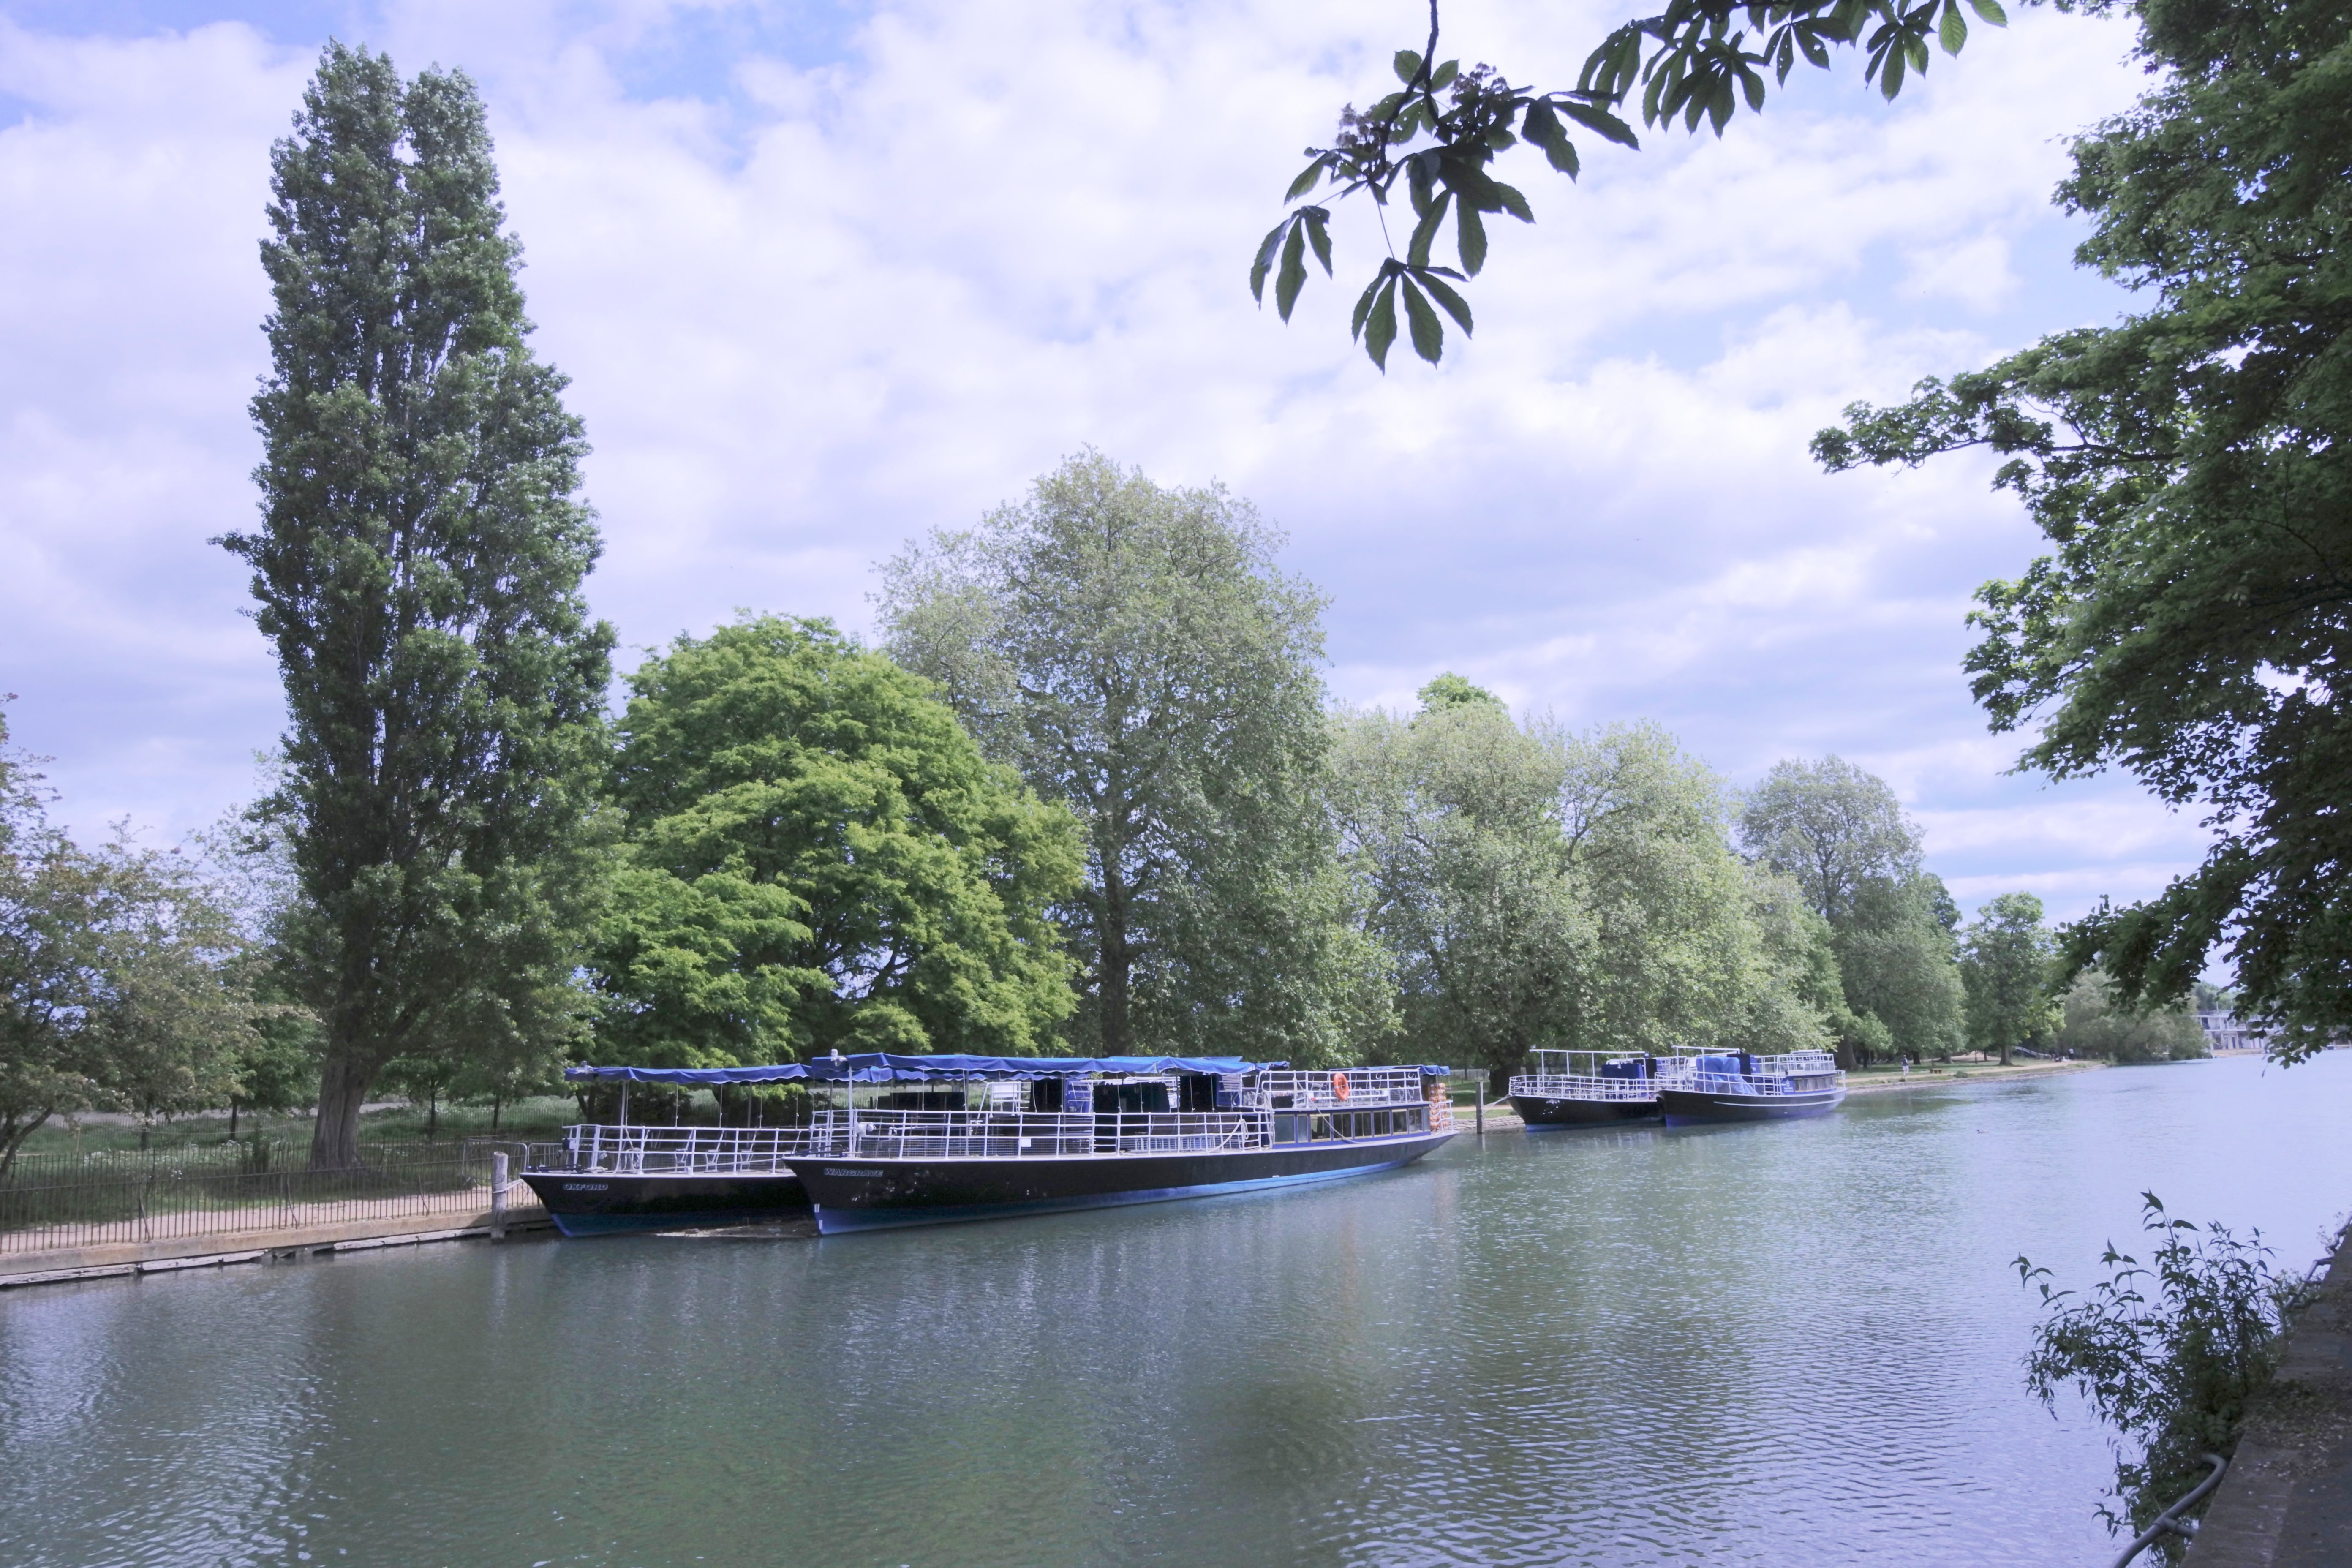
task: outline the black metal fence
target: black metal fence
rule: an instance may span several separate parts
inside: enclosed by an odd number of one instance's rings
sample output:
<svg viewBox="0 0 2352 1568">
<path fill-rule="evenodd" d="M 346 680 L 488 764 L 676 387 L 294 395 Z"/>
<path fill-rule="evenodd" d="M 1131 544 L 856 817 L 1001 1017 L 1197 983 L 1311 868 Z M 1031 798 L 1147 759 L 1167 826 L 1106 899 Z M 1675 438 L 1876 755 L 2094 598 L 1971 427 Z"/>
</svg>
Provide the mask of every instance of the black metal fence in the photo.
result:
<svg viewBox="0 0 2352 1568">
<path fill-rule="evenodd" d="M 309 1171 L 307 1144 L 252 1142 L 160 1150 L 20 1154 L 0 1184 L 0 1255 L 238 1234 L 368 1221 L 448 1215 L 453 1227 L 492 1206 L 494 1152 L 520 1154 L 521 1145 L 478 1140 L 462 1144 L 363 1146 L 360 1167 L 336 1171 Z M 537 1209 L 527 1189 L 510 1188 L 509 1202 L 522 1200 L 514 1218 Z"/>
</svg>

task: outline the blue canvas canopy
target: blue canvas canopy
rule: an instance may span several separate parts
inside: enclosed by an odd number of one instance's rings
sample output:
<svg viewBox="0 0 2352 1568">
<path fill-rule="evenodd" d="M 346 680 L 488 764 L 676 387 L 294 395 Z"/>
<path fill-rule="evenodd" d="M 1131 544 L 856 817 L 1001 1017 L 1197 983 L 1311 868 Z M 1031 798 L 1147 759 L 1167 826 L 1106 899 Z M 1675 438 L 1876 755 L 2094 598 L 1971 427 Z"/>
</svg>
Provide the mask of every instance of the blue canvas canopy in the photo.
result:
<svg viewBox="0 0 2352 1568">
<path fill-rule="evenodd" d="M 808 1068 L 799 1064 L 791 1064 L 712 1068 L 676 1068 L 592 1066 L 583 1064 L 564 1069 L 564 1077 L 570 1080 L 615 1080 L 704 1087 L 732 1084 L 800 1080 L 810 1076 Z"/>
<path fill-rule="evenodd" d="M 1079 1075 L 1139 1076 L 1167 1074 L 1244 1074 L 1283 1063 L 1255 1063 L 1234 1058 L 1116 1057 L 1069 1058 L 864 1053 L 835 1058 L 821 1058 L 808 1064 L 809 1078 L 816 1081 L 888 1082 L 930 1082 L 977 1079 L 1019 1080 Z"/>
<path fill-rule="evenodd" d="M 859 1053 L 800 1064 L 709 1068 L 676 1068 L 579 1066 L 564 1069 L 571 1080 L 618 1080 L 697 1087 L 800 1080 L 856 1083 L 931 1082 L 981 1079 L 1017 1080 L 1079 1075 L 1148 1076 L 1169 1074 L 1243 1074 L 1286 1066 L 1281 1062 L 1253 1062 L 1235 1058 L 1117 1057 L 1074 1058 Z M 1443 1065 L 1423 1065 L 1418 1068 L 1424 1076 L 1446 1076 L 1451 1070 Z"/>
</svg>

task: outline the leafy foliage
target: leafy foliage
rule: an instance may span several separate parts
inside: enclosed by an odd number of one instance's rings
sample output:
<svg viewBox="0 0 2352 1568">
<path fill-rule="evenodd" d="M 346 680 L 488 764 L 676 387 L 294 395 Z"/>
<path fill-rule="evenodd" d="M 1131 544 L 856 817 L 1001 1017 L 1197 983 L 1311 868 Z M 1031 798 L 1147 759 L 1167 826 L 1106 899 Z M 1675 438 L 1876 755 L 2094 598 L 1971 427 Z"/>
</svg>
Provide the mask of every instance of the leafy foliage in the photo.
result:
<svg viewBox="0 0 2352 1568">
<path fill-rule="evenodd" d="M 1968 1022 L 1971 1044 L 1980 1050 L 1997 1050 L 2006 1066 L 2012 1047 L 2046 1046 L 2064 1022 L 2063 1009 L 2051 993 L 2056 955 L 2054 941 L 2044 923 L 2042 901 L 2031 893 L 2014 892 L 1990 900 L 1963 934 L 1961 966 L 1967 993 Z"/>
<path fill-rule="evenodd" d="M 1822 1016 L 1805 996 L 1815 945 L 1826 936 L 1786 881 L 1742 866 L 1726 843 L 1727 801 L 1721 782 L 1653 726 L 1621 726 L 1574 736 L 1545 722 L 1522 730 L 1501 706 L 1465 682 L 1444 678 L 1423 689 L 1423 710 L 1408 719 L 1375 710 L 1339 719 L 1332 797 L 1349 867 L 1365 888 L 1366 929 L 1392 954 L 1404 1048 L 1467 1058 L 1507 1077 L 1532 1048 L 1664 1050 L 1735 1041 L 1762 1050 L 1822 1045 Z"/>
<path fill-rule="evenodd" d="M 1760 111 L 1771 82 L 1783 87 L 1799 59 L 1828 69 L 1832 47 L 1853 46 L 1864 52 L 1864 76 L 1890 100 L 1930 62 L 1930 42 L 1957 56 L 1969 32 L 1961 0 L 1818 0 L 1796 4 L 1737 4 L 1720 0 L 1676 0 L 1665 11 L 1620 26 L 1590 56 L 1573 89 L 1518 88 L 1484 63 L 1464 72 L 1458 60 L 1438 61 L 1439 5 L 1432 0 L 1425 47 L 1397 51 L 1391 67 L 1402 86 L 1361 112 L 1346 107 L 1333 145 L 1306 150 L 1310 159 L 1285 196 L 1294 206 L 1263 240 L 1250 271 L 1251 292 L 1261 303 L 1271 275 L 1279 315 L 1287 322 L 1306 279 L 1308 253 L 1331 276 L 1330 206 L 1306 200 L 1328 184 L 1327 202 L 1362 192 L 1386 210 L 1402 178 L 1415 218 L 1402 260 L 1391 250 L 1357 300 L 1351 331 L 1381 370 L 1399 331 L 1399 308 L 1416 354 L 1434 364 L 1443 353 L 1442 310 L 1467 336 L 1474 330 L 1471 308 L 1454 286 L 1482 271 L 1489 249 L 1486 217 L 1500 213 L 1531 224 L 1535 216 L 1524 194 L 1489 173 L 1496 155 L 1523 142 L 1542 150 L 1549 167 L 1574 179 L 1582 165 L 1570 126 L 1633 149 L 1639 137 L 1618 112 L 1639 89 L 1643 122 L 1662 127 L 1680 117 L 1688 132 L 1706 121 L 1719 137 L 1740 103 Z M 1967 0 L 1966 10 L 1997 26 L 2007 20 L 1998 0 Z M 1458 269 L 1432 260 L 1449 221 Z"/>
<path fill-rule="evenodd" d="M 384 57 L 330 45 L 289 138 L 273 148 L 272 237 L 261 247 L 276 305 L 268 325 L 273 372 L 251 408 L 264 440 L 262 528 L 219 541 L 252 568 L 257 623 L 276 648 L 290 716 L 281 786 L 259 811 L 286 832 L 300 893 L 276 933 L 288 984 L 320 1017 L 326 1036 L 313 1162 L 329 1166 L 355 1163 L 358 1110 L 375 1074 L 391 1058 L 448 1040 L 532 1041 L 552 1049 L 579 1037 L 584 1000 L 571 973 L 601 868 L 587 823 L 612 633 L 588 618 L 579 587 L 600 548 L 588 508 L 573 499 L 584 442 L 560 398 L 564 378 L 532 358 L 481 104 L 464 76 L 430 71 L 405 84 Z"/>
<path fill-rule="evenodd" d="M 130 1110 L 142 1122 L 215 1104 L 231 1089 L 240 1053 L 252 1041 L 251 1008 L 239 961 L 245 943 L 227 910 L 205 887 L 194 861 L 176 854 L 147 850 L 121 838 L 98 850 L 84 849 L 48 824 L 33 761 L 10 751 L 5 717 L 0 715 L 0 1175 L 5 1175 L 25 1140 L 54 1115 L 94 1109 Z"/>
<path fill-rule="evenodd" d="M 2310 1275 L 2275 1270 L 2257 1232 L 2242 1240 L 2218 1223 L 2200 1227 L 2169 1216 L 2155 1194 L 2144 1197 L 2143 1230 L 2155 1245 L 2146 1264 L 2108 1244 L 2100 1259 L 2108 1275 L 2084 1295 L 2053 1289 L 2051 1272 L 2021 1257 L 2015 1262 L 2022 1283 L 2038 1284 L 2045 1314 L 2027 1363 L 2029 1389 L 2048 1406 L 2062 1388 L 2073 1386 L 2114 1432 L 2117 1461 L 2113 1492 L 2123 1511 L 2101 1509 L 2112 1531 L 2137 1533 L 2205 1476 L 2200 1454 L 2233 1454 L 2251 1396 L 2267 1384 L 2275 1370 L 2278 1335 L 2314 1289 Z"/>
<path fill-rule="evenodd" d="M 2352 20 L 2334 0 L 2253 0 L 2223 5 L 2147 0 L 2139 52 L 2161 86 L 2077 142 L 2060 202 L 2095 225 L 2077 260 L 2152 296 L 2147 309 L 2112 328 L 2061 332 L 1979 372 L 1919 384 L 1908 404 L 1883 409 L 1858 403 L 1813 445 L 1827 468 L 1919 463 L 1937 454 L 1981 446 L 2003 458 L 1995 484 L 2018 495 L 2053 547 L 2016 579 L 1984 584 L 1972 622 L 1984 632 L 1967 666 L 1997 731 L 2040 725 L 2022 763 L 2064 779 L 2121 765 L 2174 805 L 2202 805 L 2218 837 L 2201 867 L 2147 903 L 2101 910 L 2069 930 L 2068 969 L 2098 966 L 2127 1004 L 2147 1005 L 2185 995 L 2218 945 L 2230 948 L 2244 1015 L 2276 1030 L 2274 1055 L 2294 1061 L 2352 1025 L 2352 818 L 2342 810 L 2352 743 L 2343 683 L 2352 582 L 2352 364 L 2341 346 L 2352 316 L 2352 263 L 2342 242 L 2352 214 Z"/>
<path fill-rule="evenodd" d="M 1920 868 L 1920 836 L 1885 782 L 1834 755 L 1814 763 L 1790 759 L 1778 763 L 1742 805 L 1738 827 L 1747 854 L 1793 882 L 1828 931 L 1839 973 L 1835 993 L 1822 1001 L 1846 1065 L 1857 1067 L 1881 1056 L 1948 1057 L 1960 1047 L 1962 990 L 1950 929 L 1958 917 L 1939 880 Z"/>
<path fill-rule="evenodd" d="M 1080 866 L 1077 824 L 1024 788 L 1011 769 L 990 763 L 922 679 L 845 638 L 827 623 L 759 616 L 673 646 L 635 670 L 614 773 L 614 796 L 628 815 L 625 860 L 594 947 L 598 987 L 610 997 L 599 1037 L 625 1060 L 653 1065 L 703 1067 L 788 1061 L 832 1049 L 1034 1054 L 1073 1007 L 1067 962 L 1045 911 L 1075 887 Z"/>
<path fill-rule="evenodd" d="M 1087 879 L 1058 913 L 1085 962 L 1084 1000 L 1069 1033 L 1088 1049 L 1211 1049 L 1310 1062 L 1338 1052 L 1362 1007 L 1369 954 L 1349 937 L 1319 795 L 1328 739 L 1322 710 L 1320 595 L 1273 564 L 1276 536 L 1223 489 L 1167 489 L 1089 451 L 1038 481 L 1028 501 L 992 511 L 973 532 L 942 532 L 887 564 L 880 607 L 894 657 L 931 679 L 993 757 L 1013 763 L 1041 796 L 1067 804 L 1086 829 Z"/>
<path fill-rule="evenodd" d="M 2062 999 L 2063 1023 L 2055 1040 L 2060 1048 L 2078 1056 L 2105 1058 L 2120 1063 L 2157 1062 L 2200 1058 L 2211 1054 L 2208 1037 L 2192 1012 L 2179 1004 L 2139 1013 L 2118 1005 L 2102 973 L 2088 969 L 2074 977 Z"/>
</svg>

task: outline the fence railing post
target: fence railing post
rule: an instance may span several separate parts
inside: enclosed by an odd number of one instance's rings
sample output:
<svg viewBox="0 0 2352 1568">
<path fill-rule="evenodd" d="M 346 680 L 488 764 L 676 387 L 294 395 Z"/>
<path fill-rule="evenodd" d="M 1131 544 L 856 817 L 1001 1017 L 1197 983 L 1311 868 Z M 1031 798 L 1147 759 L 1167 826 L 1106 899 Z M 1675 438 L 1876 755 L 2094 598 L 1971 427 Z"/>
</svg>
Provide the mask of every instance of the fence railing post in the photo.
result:
<svg viewBox="0 0 2352 1568">
<path fill-rule="evenodd" d="M 493 1240 L 503 1240 L 505 1234 L 505 1222 L 509 1182 L 509 1158 L 507 1152 L 499 1151 L 492 1153 L 491 1235 Z"/>
</svg>

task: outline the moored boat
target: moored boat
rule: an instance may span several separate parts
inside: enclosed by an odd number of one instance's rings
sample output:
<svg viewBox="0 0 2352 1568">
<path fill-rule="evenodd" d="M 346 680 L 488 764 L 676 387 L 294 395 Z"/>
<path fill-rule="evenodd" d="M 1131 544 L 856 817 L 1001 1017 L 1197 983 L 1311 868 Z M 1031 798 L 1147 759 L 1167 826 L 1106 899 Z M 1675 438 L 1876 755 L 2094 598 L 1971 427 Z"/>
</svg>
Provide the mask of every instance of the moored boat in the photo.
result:
<svg viewBox="0 0 2352 1568">
<path fill-rule="evenodd" d="M 1760 1058 L 1747 1052 L 1704 1053 L 1664 1062 L 1658 1086 L 1659 1106 L 1668 1125 L 1738 1121 L 1782 1119 L 1826 1113 L 1846 1098 L 1843 1076 L 1830 1053 L 1803 1051 Z"/>
<path fill-rule="evenodd" d="M 723 1083 L 737 1070 L 804 1081 L 819 1107 L 802 1129 L 572 1128 L 523 1173 L 567 1234 L 730 1225 L 803 1211 L 824 1234 L 1239 1192 L 1342 1177 L 1409 1164 L 1453 1135 L 1441 1066 L 1310 1071 L 1228 1058 L 1115 1058 L 1061 1059 L 866 1054 L 762 1069 L 710 1069 L 689 1080 L 655 1069 L 572 1068 L 574 1076 L 633 1076 L 635 1081 Z"/>
<path fill-rule="evenodd" d="M 1536 1071 L 1509 1079 L 1508 1098 L 1514 1110 L 1529 1128 L 1617 1124 L 1651 1119 L 1660 1115 L 1656 1062 L 1646 1055 L 1594 1051 L 1546 1049 L 1529 1052 Z"/>
<path fill-rule="evenodd" d="M 632 1083 L 693 1089 L 798 1081 L 808 1076 L 804 1066 L 786 1065 L 705 1070 L 584 1066 L 565 1069 L 570 1081 L 616 1083 L 620 1118 L 618 1124 L 570 1126 L 561 1144 L 531 1145 L 520 1174 L 565 1236 L 579 1237 L 661 1229 L 709 1227 L 807 1218 L 811 1202 L 791 1163 L 811 1149 L 808 1128 L 663 1126 L 628 1122 L 628 1088 Z"/>
</svg>

